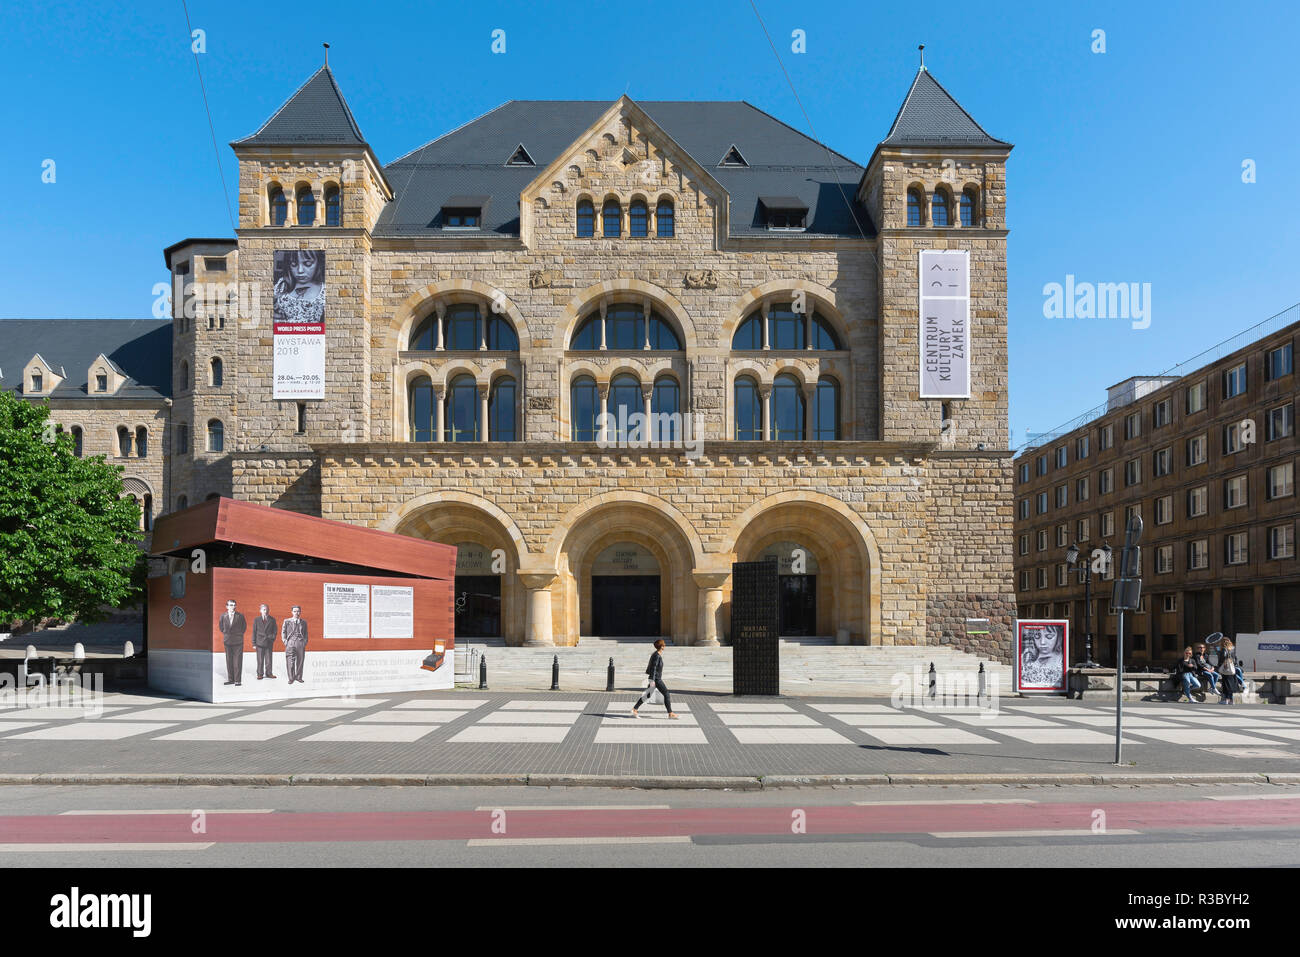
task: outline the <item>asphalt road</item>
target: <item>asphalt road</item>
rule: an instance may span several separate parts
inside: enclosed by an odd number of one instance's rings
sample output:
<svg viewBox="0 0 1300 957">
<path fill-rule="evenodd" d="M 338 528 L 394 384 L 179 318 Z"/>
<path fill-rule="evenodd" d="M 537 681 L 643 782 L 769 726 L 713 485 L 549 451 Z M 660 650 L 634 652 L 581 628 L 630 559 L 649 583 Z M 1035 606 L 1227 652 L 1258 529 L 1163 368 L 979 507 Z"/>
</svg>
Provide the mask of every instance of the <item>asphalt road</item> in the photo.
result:
<svg viewBox="0 0 1300 957">
<path fill-rule="evenodd" d="M 1294 867 L 1300 860 L 1300 787 L 1265 785 L 1101 787 L 897 786 L 751 792 L 556 788 L 317 787 L 0 787 L 0 870 L 37 866 L 85 868 L 274 866 L 319 868 L 345 866 L 432 867 L 661 866 L 966 867 L 1188 867 L 1222 880 L 1219 862 L 1234 867 Z"/>
</svg>

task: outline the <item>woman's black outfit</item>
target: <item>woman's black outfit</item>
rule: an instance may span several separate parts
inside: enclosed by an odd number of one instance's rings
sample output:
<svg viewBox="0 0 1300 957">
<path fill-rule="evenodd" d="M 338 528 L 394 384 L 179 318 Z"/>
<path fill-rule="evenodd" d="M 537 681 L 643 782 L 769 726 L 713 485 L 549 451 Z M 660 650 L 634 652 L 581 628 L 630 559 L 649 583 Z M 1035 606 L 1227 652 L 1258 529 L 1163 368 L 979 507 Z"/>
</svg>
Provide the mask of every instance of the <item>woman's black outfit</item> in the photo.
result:
<svg viewBox="0 0 1300 957">
<path fill-rule="evenodd" d="M 660 652 L 656 650 L 650 657 L 646 672 L 652 686 L 662 694 L 666 710 L 671 714 L 672 710 L 670 700 L 669 691 L 662 679 L 663 660 Z M 633 710 L 639 710 L 651 691 L 648 687 L 645 692 L 638 698 Z"/>
</svg>

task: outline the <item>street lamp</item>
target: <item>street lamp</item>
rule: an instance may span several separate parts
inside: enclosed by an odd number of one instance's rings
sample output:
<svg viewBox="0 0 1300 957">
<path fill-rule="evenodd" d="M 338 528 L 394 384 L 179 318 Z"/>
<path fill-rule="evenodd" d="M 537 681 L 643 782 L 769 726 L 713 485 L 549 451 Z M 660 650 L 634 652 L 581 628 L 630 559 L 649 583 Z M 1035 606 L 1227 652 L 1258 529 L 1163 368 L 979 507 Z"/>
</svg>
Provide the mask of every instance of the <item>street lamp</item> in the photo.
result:
<svg viewBox="0 0 1300 957">
<path fill-rule="evenodd" d="M 1091 589 L 1092 569 L 1092 563 L 1087 555 L 1083 555 L 1081 566 L 1084 570 L 1085 596 L 1085 660 L 1080 666 L 1084 668 L 1094 668 L 1101 667 L 1092 659 L 1092 644 L 1093 638 L 1091 625 L 1092 609 Z M 1081 555 L 1078 543 L 1072 543 L 1067 550 L 1066 557 L 1067 565 L 1074 566 L 1080 562 Z M 1104 554 L 1106 567 L 1109 567 L 1111 552 L 1110 546 L 1103 543 L 1100 549 Z"/>
</svg>

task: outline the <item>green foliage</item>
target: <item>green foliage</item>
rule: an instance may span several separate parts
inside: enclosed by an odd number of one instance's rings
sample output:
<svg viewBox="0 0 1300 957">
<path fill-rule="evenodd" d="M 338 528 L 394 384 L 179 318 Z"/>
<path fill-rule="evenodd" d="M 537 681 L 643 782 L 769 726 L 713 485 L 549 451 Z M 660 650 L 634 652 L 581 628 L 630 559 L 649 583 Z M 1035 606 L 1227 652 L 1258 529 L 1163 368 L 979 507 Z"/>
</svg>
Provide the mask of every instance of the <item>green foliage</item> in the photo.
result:
<svg viewBox="0 0 1300 957">
<path fill-rule="evenodd" d="M 120 607 L 141 601 L 147 564 L 141 550 L 140 507 L 122 492 L 121 468 L 107 463 L 103 456 L 77 458 L 71 436 L 53 429 L 47 404 L 34 404 L 0 391 L 0 625 L 46 618 L 97 620 L 104 618 L 103 606 Z"/>
</svg>

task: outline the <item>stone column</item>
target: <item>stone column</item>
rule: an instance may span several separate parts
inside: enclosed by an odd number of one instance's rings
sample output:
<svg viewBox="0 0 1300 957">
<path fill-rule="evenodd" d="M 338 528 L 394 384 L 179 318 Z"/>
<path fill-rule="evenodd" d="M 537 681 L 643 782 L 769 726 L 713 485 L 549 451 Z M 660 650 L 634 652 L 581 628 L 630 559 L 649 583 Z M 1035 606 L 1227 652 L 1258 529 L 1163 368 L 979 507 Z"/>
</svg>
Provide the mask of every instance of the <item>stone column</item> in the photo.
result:
<svg viewBox="0 0 1300 957">
<path fill-rule="evenodd" d="M 805 401 L 805 415 L 804 438 L 807 442 L 813 440 L 816 433 L 815 426 L 816 421 L 815 404 L 817 385 L 814 381 L 811 385 L 805 385 L 803 390 Z"/>
<path fill-rule="evenodd" d="M 438 384 L 434 386 L 434 393 L 436 404 L 436 428 L 434 441 L 440 443 L 445 441 L 444 421 L 446 388 L 446 384 Z"/>
<path fill-rule="evenodd" d="M 643 321 L 643 350 L 651 350 L 650 338 L 651 302 L 647 299 L 642 301 Z"/>
<path fill-rule="evenodd" d="M 527 591 L 526 616 L 524 643 L 526 647 L 554 646 L 552 626 L 552 605 L 550 588 L 558 576 L 554 572 L 536 573 L 525 573 L 521 571 L 519 576 Z"/>
<path fill-rule="evenodd" d="M 596 438 L 598 442 L 607 442 L 608 438 L 606 427 L 608 410 L 608 399 L 611 385 L 607 382 L 597 384 L 600 403 L 600 408 L 597 421 Z"/>
<path fill-rule="evenodd" d="M 698 607 L 699 608 L 697 634 L 695 645 L 712 647 L 720 645 L 722 632 L 721 619 L 721 610 L 723 595 L 723 587 L 730 576 L 730 572 L 706 572 L 696 571 L 693 576 L 699 588 Z"/>
<path fill-rule="evenodd" d="M 439 302 L 435 307 L 436 315 L 436 338 L 435 351 L 445 351 L 444 340 L 444 329 L 446 308 L 443 303 Z"/>
<path fill-rule="evenodd" d="M 490 441 L 489 422 L 488 418 L 489 408 L 489 398 L 490 386 L 480 385 L 478 390 L 480 405 L 480 427 L 476 438 L 480 441 Z"/>
<path fill-rule="evenodd" d="M 600 329 L 599 349 L 603 351 L 606 350 L 606 328 L 607 302 L 602 300 L 599 305 L 600 321 L 599 325 Z"/>
<path fill-rule="evenodd" d="M 651 426 L 652 420 L 652 407 L 653 387 L 642 384 L 643 410 L 643 431 L 640 438 L 643 443 L 650 444 L 654 438 Z"/>
<path fill-rule="evenodd" d="M 758 390 L 760 399 L 761 431 L 763 441 L 772 441 L 770 398 L 772 393 L 772 386 L 759 383 Z"/>
<path fill-rule="evenodd" d="M 762 350 L 770 350 L 769 331 L 771 304 L 770 301 L 764 300 L 761 307 L 760 312 L 761 319 L 760 321 L 762 337 Z"/>
</svg>

